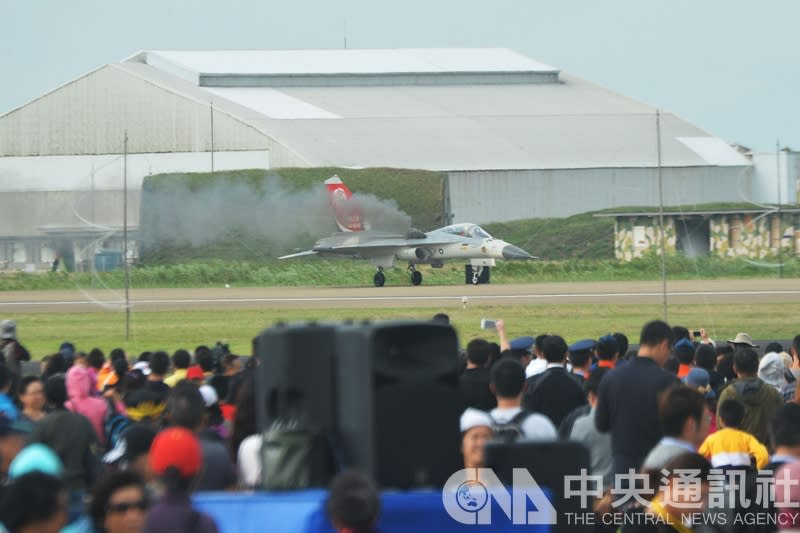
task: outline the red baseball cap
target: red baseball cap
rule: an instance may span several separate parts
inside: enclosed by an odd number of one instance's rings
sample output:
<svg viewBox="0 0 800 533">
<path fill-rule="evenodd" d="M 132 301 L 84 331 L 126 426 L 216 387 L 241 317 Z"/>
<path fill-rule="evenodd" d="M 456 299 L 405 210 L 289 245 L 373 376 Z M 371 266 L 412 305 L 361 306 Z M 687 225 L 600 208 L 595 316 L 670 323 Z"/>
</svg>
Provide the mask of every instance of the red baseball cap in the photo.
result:
<svg viewBox="0 0 800 533">
<path fill-rule="evenodd" d="M 186 380 L 205 380 L 205 375 L 202 369 L 199 365 L 192 365 L 187 369 Z"/>
<path fill-rule="evenodd" d="M 149 461 L 152 471 L 157 475 L 163 475 L 169 467 L 175 467 L 183 477 L 191 477 L 199 471 L 202 465 L 202 452 L 198 438 L 190 431 L 181 427 L 173 427 L 164 430 L 157 434 L 150 449 Z"/>
</svg>

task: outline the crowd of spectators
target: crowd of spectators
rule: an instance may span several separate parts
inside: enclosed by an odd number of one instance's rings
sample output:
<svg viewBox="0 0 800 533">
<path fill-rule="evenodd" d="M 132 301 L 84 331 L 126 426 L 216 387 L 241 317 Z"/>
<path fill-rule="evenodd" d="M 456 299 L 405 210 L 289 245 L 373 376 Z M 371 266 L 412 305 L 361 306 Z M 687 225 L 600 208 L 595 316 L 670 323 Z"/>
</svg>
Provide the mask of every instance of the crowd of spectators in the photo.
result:
<svg viewBox="0 0 800 533">
<path fill-rule="evenodd" d="M 699 471 L 703 498 L 708 496 L 716 469 L 743 474 L 746 490 L 754 490 L 760 478 L 776 480 L 787 472 L 796 478 L 800 456 L 800 406 L 795 401 L 800 375 L 800 335 L 787 347 L 769 344 L 762 354 L 749 335 L 742 333 L 726 342 L 715 342 L 701 329 L 695 339 L 688 329 L 653 320 L 642 327 L 637 350 L 628 352 L 628 338 L 619 332 L 571 343 L 555 333 L 507 339 L 504 321 L 498 320 L 497 339 L 472 339 L 462 352 L 459 385 L 465 409 L 460 419 L 464 468 L 482 468 L 486 442 L 571 439 L 587 446 L 591 460 L 587 474 L 600 479 L 603 490 L 593 495 L 592 512 L 652 519 L 597 529 L 611 531 L 694 531 L 681 508 L 682 469 Z M 16 324 L 5 320 L 0 327 L 4 342 L 0 378 L 0 521 L 7 531 L 88 531 L 127 532 L 218 531 L 214 518 L 192 508 L 192 491 L 255 490 L 262 484 L 262 437 L 257 428 L 254 399 L 256 358 L 235 356 L 221 343 L 168 353 L 157 351 L 131 355 L 121 349 L 85 351 L 67 341 L 42 361 L 37 375 L 22 375 L 30 355 L 17 338 Z M 335 478 L 326 508 L 336 529 L 344 531 L 372 531 L 381 508 L 376 489 L 362 473 L 349 471 Z M 620 506 L 613 501 L 617 484 L 633 474 L 645 476 L 652 489 L 647 496 Z M 760 531 L 800 528 L 800 520 L 773 500 L 761 509 L 777 519 Z M 745 512 L 734 502 L 728 502 L 729 513 Z M 755 531 L 750 527 L 739 529 L 724 528 L 717 531 Z"/>
<path fill-rule="evenodd" d="M 742 531 L 800 531 L 800 406 L 795 400 L 800 382 L 800 335 L 794 338 L 788 352 L 779 343 L 770 343 L 761 354 L 749 334 L 741 333 L 725 342 L 715 342 L 703 328 L 694 332 L 656 320 L 643 325 L 637 350 L 628 352 L 628 338 L 621 333 L 605 334 L 596 339 L 582 339 L 568 346 L 563 337 L 553 334 L 507 339 L 503 320 L 497 323 L 498 344 L 482 338 L 471 341 L 464 351 L 465 367 L 459 385 L 469 405 L 461 417 L 462 447 L 465 469 L 484 466 L 483 446 L 493 441 L 548 439 L 557 432 L 559 438 L 582 442 L 590 451 L 590 467 L 586 474 L 598 483 L 591 491 L 597 531 L 641 532 Z M 691 470 L 696 487 L 694 505 L 687 506 L 686 474 Z M 620 494 L 637 494 L 632 502 L 615 497 Z"/>
</svg>

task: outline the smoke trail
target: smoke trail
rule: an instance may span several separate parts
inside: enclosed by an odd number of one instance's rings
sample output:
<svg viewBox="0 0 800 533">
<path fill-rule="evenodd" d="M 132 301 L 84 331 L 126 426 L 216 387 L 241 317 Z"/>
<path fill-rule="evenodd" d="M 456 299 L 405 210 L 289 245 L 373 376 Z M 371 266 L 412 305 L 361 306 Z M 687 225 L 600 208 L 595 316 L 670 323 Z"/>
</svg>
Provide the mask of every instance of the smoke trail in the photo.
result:
<svg viewBox="0 0 800 533">
<path fill-rule="evenodd" d="M 323 184 L 304 190 L 294 190 L 288 187 L 276 176 L 270 176 L 257 185 L 244 182 L 219 182 L 200 188 L 193 187 L 182 179 L 143 195 L 140 225 L 140 239 L 143 249 L 152 250 L 165 246 L 188 246 L 200 248 L 211 244 L 245 238 L 260 239 L 268 244 L 270 254 L 310 245 L 315 240 L 337 231 L 334 212 Z M 349 203 L 361 211 L 366 222 L 374 229 L 404 233 L 411 225 L 411 218 L 400 209 L 393 200 L 383 200 L 369 194 L 354 194 Z"/>
</svg>

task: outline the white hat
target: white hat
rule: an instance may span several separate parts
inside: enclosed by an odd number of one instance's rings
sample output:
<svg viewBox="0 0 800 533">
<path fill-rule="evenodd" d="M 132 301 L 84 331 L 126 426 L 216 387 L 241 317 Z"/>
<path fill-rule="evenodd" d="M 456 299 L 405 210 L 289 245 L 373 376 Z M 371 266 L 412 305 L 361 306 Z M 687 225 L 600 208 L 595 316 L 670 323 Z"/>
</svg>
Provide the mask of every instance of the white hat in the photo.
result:
<svg viewBox="0 0 800 533">
<path fill-rule="evenodd" d="M 467 431 L 475 427 L 482 426 L 493 427 L 493 421 L 490 415 L 483 411 L 473 408 L 467 408 L 461 416 L 460 421 L 460 429 L 462 433 Z"/>
<path fill-rule="evenodd" d="M 206 407 L 210 407 L 218 402 L 218 396 L 215 389 L 209 385 L 203 385 L 198 388 L 203 398 Z"/>
<path fill-rule="evenodd" d="M 0 339 L 7 340 L 16 338 L 16 325 L 15 321 L 11 320 L 3 320 L 0 324 Z"/>
<path fill-rule="evenodd" d="M 728 342 L 734 344 L 742 344 L 747 345 L 751 347 L 758 347 L 758 345 L 754 344 L 750 335 L 743 332 L 739 332 L 734 339 L 729 339 Z"/>
<path fill-rule="evenodd" d="M 787 385 L 784 375 L 784 364 L 783 359 L 778 353 L 770 352 L 763 357 L 759 362 L 758 377 L 766 383 L 775 387 L 780 390 Z"/>
<path fill-rule="evenodd" d="M 138 370 L 142 372 L 143 375 L 148 376 L 151 374 L 151 370 L 149 366 L 149 363 L 145 361 L 138 361 L 133 367 L 134 370 Z"/>
</svg>

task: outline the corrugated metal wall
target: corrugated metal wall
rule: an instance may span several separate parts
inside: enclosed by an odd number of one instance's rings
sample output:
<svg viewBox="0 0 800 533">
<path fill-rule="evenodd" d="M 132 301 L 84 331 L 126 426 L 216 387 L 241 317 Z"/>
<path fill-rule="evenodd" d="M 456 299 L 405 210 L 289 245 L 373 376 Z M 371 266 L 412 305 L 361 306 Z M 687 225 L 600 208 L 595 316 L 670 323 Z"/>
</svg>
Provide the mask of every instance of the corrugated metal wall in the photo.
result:
<svg viewBox="0 0 800 533">
<path fill-rule="evenodd" d="M 606 169 L 581 169 L 449 172 L 451 210 L 455 221 L 481 223 L 507 221 L 538 217 L 563 217 L 584 212 L 623 206 L 657 206 L 659 201 L 657 168 L 610 168 Z M 687 205 L 715 202 L 741 202 L 751 200 L 752 167 L 693 167 L 689 168 L 663 168 L 664 205 Z"/>
<path fill-rule="evenodd" d="M 121 228 L 123 224 L 123 194 L 121 190 L 104 191 L 65 191 L 0 193 L 0 237 L 25 237 L 46 235 L 48 229 L 71 227 L 77 229 L 91 230 L 96 225 Z M 128 225 L 138 226 L 141 190 L 129 190 L 128 199 Z"/>
<path fill-rule="evenodd" d="M 122 153 L 124 130 L 128 132 L 128 153 L 210 151 L 211 144 L 210 105 L 171 92 L 109 64 L 50 93 L 0 118 L 0 156 L 63 155 Z M 214 150 L 268 150 L 269 141 L 265 135 L 242 122 L 220 112 L 214 112 Z"/>
</svg>

